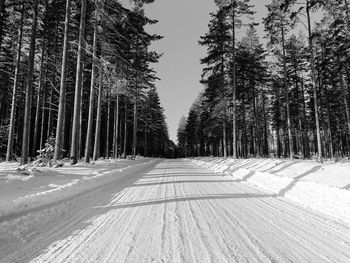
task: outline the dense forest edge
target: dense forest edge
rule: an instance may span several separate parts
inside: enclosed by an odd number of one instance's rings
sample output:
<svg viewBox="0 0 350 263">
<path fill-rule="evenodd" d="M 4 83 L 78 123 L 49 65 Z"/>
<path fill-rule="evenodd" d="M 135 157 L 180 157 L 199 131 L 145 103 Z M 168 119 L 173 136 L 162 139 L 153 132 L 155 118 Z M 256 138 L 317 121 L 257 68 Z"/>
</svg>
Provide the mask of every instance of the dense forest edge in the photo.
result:
<svg viewBox="0 0 350 263">
<path fill-rule="evenodd" d="M 254 9 L 250 0 L 215 0 L 217 8 L 211 15 L 207 32 L 199 40 L 199 44 L 206 48 L 208 54 L 199 61 L 204 65 L 201 80 L 204 90 L 194 102 L 187 116 L 181 118 L 177 132 L 178 146 L 169 139 L 168 128 L 155 84 L 158 77 L 151 65 L 159 61 L 161 54 L 151 50 L 152 43 L 161 39 L 160 35 L 148 33 L 147 29 L 159 21 L 146 17 L 145 4 L 157 4 L 152 0 L 135 0 L 127 7 L 118 1 L 96 0 L 0 0 L 0 158 L 7 161 L 20 159 L 21 165 L 34 161 L 52 159 L 57 165 L 61 159 L 70 159 L 72 165 L 81 160 L 87 163 L 102 158 L 133 158 L 137 155 L 172 158 L 179 157 L 212 156 L 240 158 L 261 157 L 316 159 L 350 157 L 350 62 L 349 57 L 350 17 L 348 0 L 276 0 L 266 1 L 267 15 L 263 19 L 264 43 L 257 29 L 258 23 L 254 19 Z"/>
<path fill-rule="evenodd" d="M 349 112 L 350 90 L 350 59 L 350 21 L 348 0 L 334 0 L 330 1 L 318 0 L 278 0 L 266 1 L 267 15 L 263 19 L 266 47 L 262 43 L 256 28 L 258 24 L 254 20 L 254 12 L 249 0 L 222 1 L 216 0 L 217 10 L 212 13 L 207 33 L 201 37 L 199 44 L 207 48 L 207 55 L 200 61 L 204 65 L 201 81 L 205 88 L 193 104 L 187 116 L 181 118 L 177 131 L 179 155 L 184 157 L 203 156 L 212 156 L 241 158 L 254 157 L 274 157 L 314 159 L 322 162 L 323 158 L 333 158 L 350 157 L 350 116 Z M 237 30 L 247 33 L 239 40 Z M 316 15 L 321 17 L 317 23 L 313 22 Z"/>
<path fill-rule="evenodd" d="M 161 39 L 160 35 L 147 33 L 146 28 L 158 22 L 147 17 L 144 11 L 144 4 L 149 4 L 154 1 L 133 1 L 127 9 L 119 1 L 89 0 L 0 0 L 0 84 L 1 88 L 0 101 L 0 158 L 8 161 L 20 159 L 22 166 L 35 159 L 45 166 L 51 158 L 57 164 L 64 158 L 71 160 L 71 164 L 76 164 L 80 159 L 87 163 L 102 158 L 134 158 L 137 154 L 152 157 L 172 157 L 176 147 L 169 137 L 163 109 L 154 83 L 157 77 L 151 65 L 158 62 L 161 55 L 149 49 L 151 43 Z"/>
</svg>

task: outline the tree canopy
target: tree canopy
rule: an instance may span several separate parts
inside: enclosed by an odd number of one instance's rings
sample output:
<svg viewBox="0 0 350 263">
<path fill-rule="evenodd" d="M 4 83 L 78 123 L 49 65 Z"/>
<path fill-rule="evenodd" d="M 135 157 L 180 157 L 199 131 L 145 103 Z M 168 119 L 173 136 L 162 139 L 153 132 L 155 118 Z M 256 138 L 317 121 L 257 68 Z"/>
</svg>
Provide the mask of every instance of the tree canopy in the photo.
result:
<svg viewBox="0 0 350 263">
<path fill-rule="evenodd" d="M 1 157 L 10 160 L 18 156 L 22 157 L 22 164 L 27 163 L 37 155 L 37 150 L 44 148 L 47 142 L 56 144 L 54 158 L 58 160 L 64 158 L 72 158 L 72 165 L 85 156 L 85 161 L 95 160 L 101 157 L 107 158 L 141 154 L 149 156 L 169 156 L 175 151 L 173 143 L 169 140 L 168 129 L 155 85 L 155 80 L 159 78 L 151 65 L 159 61 L 161 55 L 150 49 L 152 43 L 162 38 L 159 34 L 150 34 L 146 28 L 158 22 L 145 16 L 144 5 L 151 4 L 153 0 L 133 1 L 130 6 L 125 6 L 118 1 L 94 0 L 62 0 L 52 1 L 46 0 L 24 1 L 1 0 L 0 5 L 0 81 L 1 89 L 0 106 L 1 148 Z"/>
<path fill-rule="evenodd" d="M 202 81 L 205 91 L 194 103 L 178 130 L 180 153 L 187 156 L 231 156 L 239 158 L 270 156 L 296 158 L 332 158 L 338 156 L 350 156 L 350 124 L 349 103 L 350 97 L 349 50 L 349 9 L 347 0 L 321 1 L 312 1 L 274 0 L 266 6 L 268 12 L 263 21 L 267 45 L 264 46 L 255 29 L 256 21 L 244 24 L 240 21 L 248 21 L 253 14 L 249 1 L 228 1 L 217 1 L 217 11 L 212 13 L 207 33 L 201 37 L 199 43 L 207 48 L 207 55 L 200 61 L 203 65 Z M 236 41 L 235 29 L 245 26 L 245 33 L 240 40 Z M 312 17 L 316 14 L 323 17 L 320 21 L 312 25 Z M 239 17 L 245 20 L 232 20 L 235 11 L 242 11 Z M 294 29 L 298 27 L 305 28 L 299 34 Z M 194 140 L 200 130 L 200 139 Z M 234 89 L 229 88 L 233 84 Z"/>
</svg>

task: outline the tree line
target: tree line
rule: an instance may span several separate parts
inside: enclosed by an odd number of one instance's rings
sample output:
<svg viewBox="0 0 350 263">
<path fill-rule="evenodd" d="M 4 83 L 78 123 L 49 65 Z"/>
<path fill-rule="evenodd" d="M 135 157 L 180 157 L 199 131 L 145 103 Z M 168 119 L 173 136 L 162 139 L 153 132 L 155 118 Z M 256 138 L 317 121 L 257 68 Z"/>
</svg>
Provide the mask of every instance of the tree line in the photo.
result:
<svg viewBox="0 0 350 263">
<path fill-rule="evenodd" d="M 192 106 L 187 117 L 183 117 L 179 124 L 177 134 L 181 156 L 231 156 L 235 158 L 262 157 L 316 158 L 321 161 L 325 158 L 332 158 L 338 156 L 350 156 L 350 115 L 349 111 L 350 91 L 350 16 L 348 0 L 334 0 L 330 1 L 318 0 L 272 0 L 266 7 L 268 12 L 263 21 L 266 43 L 266 48 L 263 44 L 256 29 L 253 8 L 249 0 L 216 0 L 217 10 L 211 14 L 211 19 L 208 26 L 208 32 L 200 39 L 199 44 L 207 48 L 207 55 L 200 61 L 204 66 L 201 81 L 205 87 Z M 247 31 L 241 39 L 237 39 L 237 29 Z M 313 23 L 313 16 L 321 16 L 320 22 Z"/>
<path fill-rule="evenodd" d="M 73 165 L 83 158 L 85 162 L 103 157 L 114 157 L 141 154 L 145 156 L 170 156 L 174 150 L 174 145 L 169 139 L 167 124 L 154 82 L 158 78 L 151 65 L 158 62 L 161 55 L 149 49 L 151 43 L 161 39 L 160 35 L 147 33 L 146 28 L 158 22 L 147 17 L 144 11 L 144 4 L 152 3 L 152 0 L 135 1 L 127 8 L 117 1 L 96 0 L 0 0 L 0 155 L 8 161 L 21 157 L 21 164 L 26 164 L 37 155 L 37 151 L 44 148 L 46 143 L 51 143 L 54 147 L 53 159 L 71 158 Z"/>
</svg>

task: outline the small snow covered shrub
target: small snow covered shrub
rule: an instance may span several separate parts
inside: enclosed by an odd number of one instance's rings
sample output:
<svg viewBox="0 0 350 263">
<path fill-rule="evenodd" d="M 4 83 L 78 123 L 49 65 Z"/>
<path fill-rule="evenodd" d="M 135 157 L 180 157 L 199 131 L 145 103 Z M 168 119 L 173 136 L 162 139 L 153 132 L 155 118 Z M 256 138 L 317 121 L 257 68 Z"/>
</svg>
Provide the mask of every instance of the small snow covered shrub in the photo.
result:
<svg viewBox="0 0 350 263">
<path fill-rule="evenodd" d="M 39 167 L 59 167 L 63 166 L 63 163 L 58 161 L 53 162 L 52 160 L 54 155 L 55 142 L 55 138 L 51 137 L 50 137 L 45 144 L 45 148 L 40 150 L 38 150 L 39 155 L 34 163 L 34 166 Z"/>
</svg>

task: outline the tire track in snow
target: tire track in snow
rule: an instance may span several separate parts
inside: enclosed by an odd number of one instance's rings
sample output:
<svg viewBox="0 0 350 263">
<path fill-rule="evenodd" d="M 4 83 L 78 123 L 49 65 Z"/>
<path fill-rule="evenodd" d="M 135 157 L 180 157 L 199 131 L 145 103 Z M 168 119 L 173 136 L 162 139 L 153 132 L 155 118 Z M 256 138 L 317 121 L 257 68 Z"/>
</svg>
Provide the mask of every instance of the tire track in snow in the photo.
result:
<svg viewBox="0 0 350 263">
<path fill-rule="evenodd" d="M 161 240 L 161 249 L 159 253 L 159 257 L 163 254 L 165 253 L 165 249 L 166 237 L 165 238 L 166 233 L 166 229 L 167 215 L 169 214 L 168 212 L 167 205 L 164 201 L 163 208 L 162 223 Z M 168 186 L 167 184 L 165 185 L 164 198 L 166 199 L 168 196 Z"/>
<path fill-rule="evenodd" d="M 131 220 L 129 216 L 125 218 L 128 222 L 125 227 L 124 231 L 122 233 L 118 233 L 120 237 L 119 241 L 115 240 L 113 242 L 114 244 L 105 257 L 104 262 L 111 262 L 113 257 L 115 262 L 125 262 L 128 255 L 125 255 L 125 251 L 129 252 L 130 248 L 125 247 L 125 243 L 132 238 L 132 228 L 135 224 L 137 217 L 141 214 L 139 210 L 142 210 L 143 207 L 139 207 L 125 208 L 120 208 L 125 211 L 134 210 L 131 216 Z M 131 187 L 127 189 L 131 192 L 138 192 L 131 199 L 127 200 L 126 205 L 134 200 L 144 196 L 144 189 L 140 188 Z M 149 190 L 146 196 L 145 197 L 150 198 L 152 194 Z M 122 247 L 123 249 L 122 251 L 118 251 L 121 249 L 118 247 Z M 141 222 L 140 220 L 137 222 Z"/>
<path fill-rule="evenodd" d="M 89 220 L 93 223 L 93 224 L 86 228 L 80 230 L 74 233 L 63 241 L 59 241 L 46 251 L 45 256 L 37 258 L 32 262 L 73 262 L 77 259 L 71 259 L 76 257 L 79 250 L 85 246 L 88 242 L 92 242 L 97 234 L 102 229 L 107 230 L 113 222 L 110 217 L 104 216 L 102 217 L 100 216 Z M 138 194 L 131 191 L 126 191 L 122 197 L 133 195 Z M 120 220 L 126 214 L 127 210 L 120 214 Z M 118 221 L 117 215 L 114 215 L 114 220 Z M 53 249 L 57 247 L 57 250 L 53 250 Z M 58 254 L 61 257 L 57 257 Z"/>
<path fill-rule="evenodd" d="M 168 160 L 159 164 L 151 171 L 129 184 L 127 188 L 108 197 L 99 207 L 93 206 L 90 212 L 75 219 L 74 223 L 69 222 L 67 229 L 73 229 L 83 220 L 87 223 L 65 238 L 56 242 L 37 258 L 51 262 L 180 262 L 260 262 L 350 262 L 350 251 L 347 239 L 350 235 L 350 227 L 339 223 L 330 218 L 306 209 L 287 201 L 282 198 L 267 194 L 245 184 L 229 181 L 225 177 L 213 174 L 206 170 L 192 165 L 185 161 Z"/>
<path fill-rule="evenodd" d="M 302 243 L 301 241 L 305 238 L 310 240 L 304 233 L 296 233 L 294 230 L 294 234 L 293 232 L 293 228 L 290 228 L 289 231 L 295 235 L 288 234 L 290 233 L 285 233 L 288 237 L 288 235 L 298 241 Z M 263 209 L 259 211 L 254 211 L 252 208 L 250 212 L 251 213 L 255 214 L 255 217 L 259 218 L 259 219 L 254 221 L 260 222 L 258 221 L 263 222 L 267 220 L 260 216 L 260 219 L 259 215 L 264 215 L 263 210 Z M 253 202 L 254 201 L 267 202 L 273 200 L 274 198 L 270 197 L 272 198 L 263 198 L 265 199 L 259 198 L 250 198 L 246 200 Z M 278 229 L 283 232 L 285 232 L 284 229 L 275 224 L 270 224 L 272 229 Z M 228 209 L 226 208 L 230 205 L 228 200 L 224 200 L 225 204 L 226 205 L 222 205 L 224 209 Z M 291 205 L 292 204 L 285 204 L 281 198 L 280 200 L 280 205 L 287 205 L 287 207 Z M 254 208 L 259 210 L 259 206 L 251 205 L 247 205 L 247 207 L 249 207 Z M 327 248 L 327 244 L 325 243 L 323 244 L 318 244 L 319 247 L 323 247 Z M 296 239 L 294 238 L 301 234 L 305 236 L 302 238 L 298 238 Z M 324 261 L 328 261 L 328 257 L 324 255 L 323 259 Z M 269 239 L 275 239 L 279 237 L 279 236 L 274 235 L 274 237 Z M 310 244 L 314 243 L 318 243 L 314 241 L 316 240 L 311 240 Z M 297 215 L 299 214 L 294 214 L 294 218 Z M 232 213 L 232 217 L 235 217 L 234 213 L 233 215 Z M 331 249 L 336 249 L 336 246 Z M 291 222 L 291 226 L 293 227 L 293 224 Z M 346 251 L 347 247 L 343 249 Z M 342 261 L 343 260 L 345 262 L 343 257 Z M 341 254 L 341 250 L 340 253 L 338 254 Z M 307 234 L 310 235 L 310 233 Z M 265 201 L 260 201 L 263 200 Z M 266 210 L 265 213 L 266 215 Z M 328 253 L 323 253 L 326 254 Z"/>
<path fill-rule="evenodd" d="M 288 202 L 284 202 L 283 198 L 268 198 L 260 199 L 258 198 L 253 201 L 258 202 L 260 205 L 256 205 L 256 209 L 251 211 L 250 213 L 254 214 L 254 217 L 259 218 L 259 222 L 267 219 L 261 216 L 264 215 L 264 209 L 261 205 L 262 204 L 274 203 L 273 211 L 267 216 L 269 217 L 268 224 L 270 224 L 272 228 L 278 229 L 286 235 L 303 245 L 303 240 L 308 240 L 310 244 L 309 250 L 313 248 L 321 247 L 324 252 L 329 252 L 331 255 L 331 250 L 339 249 L 339 244 L 335 245 L 333 243 L 329 243 L 329 239 L 331 238 L 346 245 L 340 247 L 345 251 L 350 249 L 343 241 L 346 240 L 340 232 L 336 231 L 338 238 L 328 232 L 328 236 L 322 229 L 327 229 L 328 224 L 321 224 L 329 221 L 319 220 L 313 221 L 318 223 L 318 225 L 310 225 L 308 221 L 302 219 L 304 214 L 306 214 L 303 207 L 298 207 Z M 308 228 L 311 227 L 313 231 L 309 231 L 305 235 L 305 228 Z M 286 213 L 287 209 L 293 210 L 293 213 Z M 254 206 L 246 206 L 250 208 Z M 316 254 L 320 254 L 319 250 Z M 295 216 L 300 214 L 302 216 Z M 284 207 L 283 211 L 280 210 Z M 323 253 L 327 255 L 329 253 Z"/>
<path fill-rule="evenodd" d="M 235 260 L 235 262 L 251 262 L 255 258 L 256 262 L 265 262 L 266 257 L 263 253 L 259 253 L 259 250 L 253 249 L 257 247 L 247 236 L 242 229 L 239 224 L 236 223 L 224 213 L 227 209 L 227 206 L 222 210 L 217 208 L 220 207 L 216 202 L 216 200 L 205 200 L 206 205 L 203 207 L 210 207 L 211 211 L 207 209 L 207 216 L 206 218 L 215 215 L 219 218 L 219 214 L 222 218 L 219 228 L 218 226 L 215 232 L 222 233 L 222 243 L 228 248 L 231 253 L 231 260 Z M 204 194 L 204 189 L 208 190 L 207 186 L 202 186 L 201 188 L 197 187 L 200 194 Z M 251 249 L 242 250 L 246 247 L 250 247 Z M 232 235 L 233 229 L 235 229 L 235 235 Z M 227 235 L 226 233 L 231 233 L 231 235 Z M 223 189 L 220 193 L 225 192 Z M 210 188 L 209 191 L 213 191 Z M 233 239 L 231 237 L 237 237 Z M 216 225 L 212 223 L 211 225 Z M 215 221 L 215 217 L 213 221 Z M 247 256 L 250 255 L 250 257 Z"/>
<path fill-rule="evenodd" d="M 190 201 L 185 201 L 180 204 L 184 207 L 182 212 L 179 217 L 185 219 L 183 223 L 184 227 L 185 227 L 184 232 L 189 234 L 186 239 L 186 244 L 187 242 L 190 249 L 191 258 L 189 262 L 215 262 L 214 259 L 215 258 L 203 234 L 203 232 L 194 215 L 190 205 Z M 181 190 L 182 196 L 186 196 L 186 192 L 184 191 L 185 183 L 179 183 L 179 193 Z M 198 253 L 198 251 L 202 251 L 202 253 Z M 196 246 L 196 248 L 193 247 Z M 192 225 L 191 223 L 192 220 Z"/>
<path fill-rule="evenodd" d="M 288 238 L 297 242 L 302 242 L 299 244 L 302 244 L 303 237 L 299 238 L 298 235 L 304 236 L 304 233 L 297 233 L 290 227 L 289 232 L 284 230 L 288 225 L 284 224 L 286 223 L 285 217 L 281 218 L 283 219 L 284 227 L 282 228 L 277 224 L 275 224 L 273 218 L 280 218 L 273 215 L 269 215 L 269 220 L 266 219 L 266 212 L 258 206 L 255 206 L 254 202 L 262 199 L 257 198 L 253 198 L 246 201 L 253 204 L 247 205 L 248 208 L 251 208 L 249 212 L 252 215 L 251 218 L 255 218 L 254 222 L 261 222 L 261 226 L 258 227 L 264 228 L 265 225 L 268 225 L 272 229 L 276 230 L 273 232 L 268 232 L 264 233 L 270 237 L 265 239 L 268 241 L 271 240 L 277 240 L 287 236 Z M 246 224 L 249 223 L 249 218 L 246 218 Z M 266 201 L 274 198 L 266 198 L 264 200 Z M 287 240 L 284 242 L 279 243 L 291 243 Z M 231 211 L 232 217 L 236 216 Z M 223 209 L 227 206 L 223 205 Z M 324 256 L 323 258 L 325 261 L 326 259 Z M 229 203 L 226 200 L 225 203 Z M 263 244 L 266 242 L 260 242 Z M 251 233 L 252 231 L 254 229 L 251 229 Z M 295 228 L 295 224 L 293 227 Z M 281 246 L 280 244 L 277 245 Z M 250 225 L 253 226 L 253 224 Z M 255 235 L 258 236 L 260 235 Z"/>
<path fill-rule="evenodd" d="M 188 207 L 189 212 L 189 216 L 194 224 L 195 228 L 195 231 L 192 231 L 192 235 L 197 234 L 199 238 L 197 237 L 204 248 L 203 252 L 207 255 L 206 261 L 199 260 L 196 262 L 219 262 L 217 258 L 221 258 L 223 261 L 222 254 L 218 255 L 221 250 L 217 243 L 215 239 L 210 240 L 214 233 L 212 230 L 211 225 L 208 220 L 209 215 L 205 216 L 203 211 L 207 210 L 200 206 L 200 200 L 192 205 L 191 201 L 186 201 L 184 205 Z M 187 195 L 185 191 L 183 191 L 183 195 Z M 200 217 L 203 220 L 199 220 Z M 209 235 L 205 233 L 211 233 Z M 225 256 L 227 259 L 227 255 L 225 255 Z M 193 195 L 193 193 L 190 194 Z"/>
<path fill-rule="evenodd" d="M 159 247 L 158 245 L 153 243 L 158 240 L 154 238 L 159 230 L 159 225 L 154 223 L 159 219 L 159 214 L 161 214 L 161 204 L 153 204 L 148 208 L 146 213 L 140 213 L 139 218 L 139 223 L 136 228 L 133 232 L 133 236 L 132 236 L 134 243 L 130 248 L 125 258 L 132 257 L 130 258 L 139 257 L 143 257 L 145 261 L 156 259 L 151 257 L 153 256 L 149 256 L 151 250 L 155 247 Z M 147 199 L 154 199 L 157 197 L 164 195 L 163 190 L 161 183 L 164 178 L 160 177 L 158 182 L 160 183 L 155 187 L 150 186 L 146 186 L 146 189 L 149 191 L 150 195 Z M 147 245 L 149 249 L 146 250 L 148 251 L 147 255 L 138 252 L 134 249 L 140 250 L 138 248 L 144 244 L 148 244 Z M 140 180 L 142 184 L 143 179 L 140 179 Z"/>
<path fill-rule="evenodd" d="M 207 224 L 211 225 L 216 226 L 214 233 L 216 232 L 221 234 L 221 242 L 225 245 L 221 249 L 227 248 L 231 257 L 232 258 L 228 257 L 227 261 L 233 260 L 236 262 L 247 262 L 247 254 L 250 254 L 252 252 L 247 250 L 243 251 L 242 248 L 250 245 L 245 241 L 244 237 L 240 231 L 235 231 L 235 235 L 232 235 L 232 229 L 237 229 L 237 224 L 232 224 L 233 220 L 228 220 L 224 215 L 223 217 L 224 221 L 222 221 L 218 227 L 215 223 L 215 218 L 212 218 L 213 222 Z M 218 209 L 218 207 L 215 201 L 206 200 L 202 202 L 206 204 L 201 207 L 210 207 L 212 210 L 205 209 L 207 210 L 206 215 L 202 215 L 206 218 L 211 218 L 211 215 L 216 215 L 218 218 L 218 215 L 222 214 Z M 203 192 L 199 189 L 198 189 L 201 194 Z M 250 256 L 250 262 L 252 259 Z"/>
<path fill-rule="evenodd" d="M 78 256 L 79 248 L 79 244 L 83 249 L 85 244 L 87 243 L 82 241 L 82 237 L 91 237 L 92 239 L 88 241 L 91 241 L 94 237 L 93 232 L 102 228 L 108 220 L 109 216 L 114 219 L 109 222 L 120 223 L 119 220 L 125 220 L 127 212 L 128 214 L 130 210 L 126 209 L 122 210 L 117 210 L 113 211 L 107 215 L 99 216 L 94 216 L 88 220 L 89 225 L 85 228 L 62 240 L 56 242 L 48 248 L 44 254 L 33 260 L 33 262 L 45 262 L 44 260 L 51 262 L 84 262 L 84 260 L 78 261 L 74 257 Z M 126 201 L 132 200 L 135 196 L 139 194 L 138 191 L 130 191 L 128 187 L 121 192 L 112 196 L 112 201 L 109 196 L 99 208 L 107 208 L 112 205 L 121 200 Z M 95 209 L 99 207 L 92 207 L 91 214 L 93 214 Z M 80 216 L 77 221 L 81 221 L 82 219 Z M 53 250 L 56 246 L 59 250 Z M 82 217 L 86 217 L 86 214 Z"/>
</svg>

